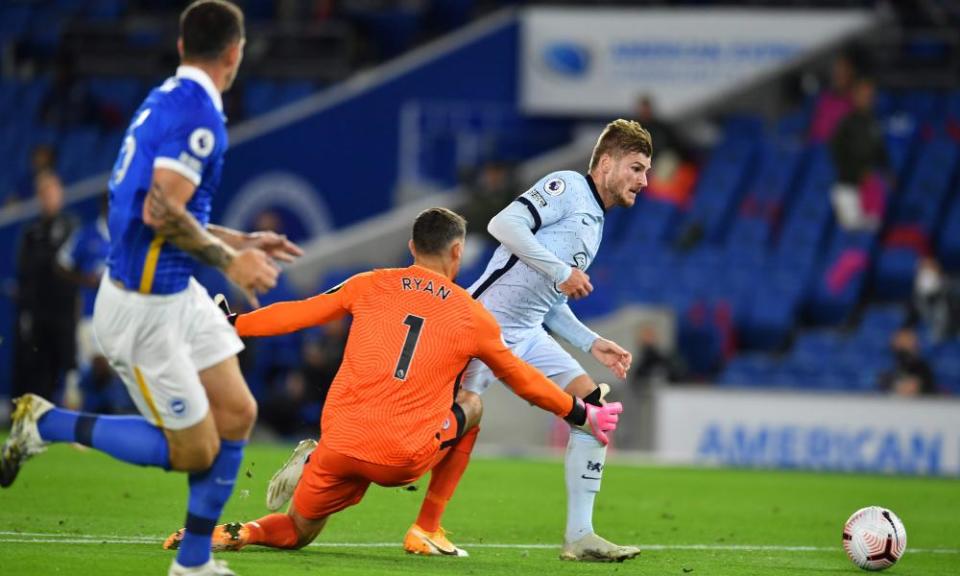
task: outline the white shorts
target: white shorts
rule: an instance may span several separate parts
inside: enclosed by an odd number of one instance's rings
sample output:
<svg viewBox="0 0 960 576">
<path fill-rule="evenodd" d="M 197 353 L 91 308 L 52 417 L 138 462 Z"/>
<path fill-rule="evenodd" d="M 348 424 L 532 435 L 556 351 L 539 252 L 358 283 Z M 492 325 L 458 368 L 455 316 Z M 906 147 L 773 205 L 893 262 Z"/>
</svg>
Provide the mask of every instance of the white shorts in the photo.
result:
<svg viewBox="0 0 960 576">
<path fill-rule="evenodd" d="M 511 351 L 521 359 L 536 368 L 562 388 L 566 387 L 573 379 L 586 373 L 579 363 L 548 334 L 544 330 L 532 331 L 530 336 L 508 345 Z M 491 370 L 480 359 L 473 359 L 468 365 L 463 380 L 463 389 L 479 394 L 483 393 L 496 379 Z"/>
<path fill-rule="evenodd" d="M 93 319 L 94 335 L 102 351 L 122 379 L 141 414 L 160 427 L 173 430 L 185 429 L 201 421 L 209 410 L 208 400 L 198 373 L 239 353 L 244 347 L 235 331 L 201 285 L 192 277 L 186 290 L 170 295 L 145 295 L 118 288 L 105 273 L 98 292 Z"/>
</svg>

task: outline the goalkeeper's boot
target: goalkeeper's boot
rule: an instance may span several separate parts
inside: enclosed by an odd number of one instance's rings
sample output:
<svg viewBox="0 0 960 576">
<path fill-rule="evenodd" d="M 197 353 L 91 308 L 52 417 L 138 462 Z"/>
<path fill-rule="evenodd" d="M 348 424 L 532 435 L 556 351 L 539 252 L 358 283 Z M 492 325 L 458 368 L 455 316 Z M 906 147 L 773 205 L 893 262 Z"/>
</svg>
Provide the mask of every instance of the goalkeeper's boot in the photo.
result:
<svg viewBox="0 0 960 576">
<path fill-rule="evenodd" d="M 12 416 L 12 425 L 10 434 L 0 451 L 0 487 L 8 487 L 13 483 L 24 461 L 46 450 L 46 444 L 42 439 L 38 430 L 37 421 L 47 412 L 53 408 L 53 404 L 41 397 L 34 394 L 26 394 L 13 400 L 16 406 Z"/>
<path fill-rule="evenodd" d="M 211 558 L 208 562 L 199 566 L 191 567 L 187 567 L 180 565 L 175 559 L 168 572 L 168 576 L 236 576 L 235 572 L 229 569 L 226 562 L 221 560 L 216 560 Z"/>
<path fill-rule="evenodd" d="M 215 527 L 211 537 L 211 550 L 216 552 L 221 551 L 238 551 L 248 544 L 250 535 L 249 530 L 243 523 L 237 522 L 222 524 Z M 185 529 L 182 528 L 169 536 L 163 543 L 163 548 L 169 550 L 175 550 L 179 548 L 184 536 Z"/>
<path fill-rule="evenodd" d="M 612 543 L 594 533 L 590 533 L 573 542 L 565 542 L 560 558 L 561 560 L 596 562 L 619 562 L 636 557 L 640 554 L 641 550 L 633 546 L 621 546 Z"/>
<path fill-rule="evenodd" d="M 317 446 L 317 441 L 310 439 L 300 441 L 286 462 L 273 476 L 268 485 L 266 497 L 266 505 L 269 510 L 274 512 L 278 510 L 290 500 L 298 483 L 307 459 Z"/>
<path fill-rule="evenodd" d="M 447 539 L 445 530 L 441 527 L 435 532 L 429 532 L 414 523 L 408 531 L 405 537 L 403 547 L 409 553 L 423 555 L 465 557 L 470 556 L 466 551 L 457 547 Z"/>
</svg>

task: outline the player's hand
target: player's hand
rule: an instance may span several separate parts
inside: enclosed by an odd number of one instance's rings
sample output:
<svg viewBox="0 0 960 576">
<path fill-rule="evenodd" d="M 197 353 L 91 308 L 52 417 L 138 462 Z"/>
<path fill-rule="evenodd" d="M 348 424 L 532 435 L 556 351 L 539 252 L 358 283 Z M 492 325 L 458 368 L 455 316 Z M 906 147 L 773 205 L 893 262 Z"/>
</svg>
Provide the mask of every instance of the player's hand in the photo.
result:
<svg viewBox="0 0 960 576">
<path fill-rule="evenodd" d="M 624 349 L 614 342 L 603 338 L 597 338 L 594 342 L 591 348 L 591 354 L 601 363 L 610 369 L 613 374 L 621 380 L 625 380 L 632 363 L 632 354 Z"/>
<path fill-rule="evenodd" d="M 609 444 L 609 434 L 616 430 L 620 414 L 623 410 L 621 402 L 612 402 L 600 406 L 596 406 L 589 404 L 585 404 L 586 414 L 586 420 L 579 428 L 589 433 L 593 436 L 605 446 Z M 579 398 L 577 401 L 582 402 Z"/>
<path fill-rule="evenodd" d="M 557 285 L 557 288 L 564 294 L 570 298 L 575 299 L 583 298 L 591 293 L 593 288 L 589 280 L 589 276 L 584 272 L 578 268 L 572 267 L 570 276 L 563 282 Z"/>
<path fill-rule="evenodd" d="M 292 262 L 298 257 L 303 255 L 303 250 L 295 244 L 288 240 L 286 236 L 269 231 L 253 232 L 247 235 L 246 247 L 251 248 L 257 248 L 263 251 L 269 256 L 277 261 L 286 262 Z"/>
<path fill-rule="evenodd" d="M 255 294 L 266 292 L 276 286 L 279 270 L 270 258 L 264 251 L 254 248 L 247 248 L 240 251 L 227 268 L 225 273 L 228 278 L 242 290 L 253 308 L 259 308 L 259 303 Z"/>
</svg>

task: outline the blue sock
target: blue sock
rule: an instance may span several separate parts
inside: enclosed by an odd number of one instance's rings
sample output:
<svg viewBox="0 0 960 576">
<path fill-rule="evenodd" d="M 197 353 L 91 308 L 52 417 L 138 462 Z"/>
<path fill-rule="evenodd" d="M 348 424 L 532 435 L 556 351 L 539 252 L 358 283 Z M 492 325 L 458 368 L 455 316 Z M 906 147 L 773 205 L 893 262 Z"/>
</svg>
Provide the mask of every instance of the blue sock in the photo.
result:
<svg viewBox="0 0 960 576">
<path fill-rule="evenodd" d="M 179 547 L 177 562 L 183 566 L 196 566 L 206 563 L 210 558 L 211 536 L 223 509 L 233 490 L 243 457 L 244 441 L 221 440 L 220 450 L 211 468 L 204 472 L 189 475 L 189 486 L 190 494 L 184 536 Z"/>
<path fill-rule="evenodd" d="M 76 442 L 97 449 L 125 462 L 146 466 L 153 466 L 170 469 L 168 442 L 162 430 L 154 426 L 140 416 L 106 416 L 94 414 L 80 413 L 59 408 L 54 408 L 42 416 L 38 422 L 38 428 L 41 438 L 48 442 Z"/>
</svg>

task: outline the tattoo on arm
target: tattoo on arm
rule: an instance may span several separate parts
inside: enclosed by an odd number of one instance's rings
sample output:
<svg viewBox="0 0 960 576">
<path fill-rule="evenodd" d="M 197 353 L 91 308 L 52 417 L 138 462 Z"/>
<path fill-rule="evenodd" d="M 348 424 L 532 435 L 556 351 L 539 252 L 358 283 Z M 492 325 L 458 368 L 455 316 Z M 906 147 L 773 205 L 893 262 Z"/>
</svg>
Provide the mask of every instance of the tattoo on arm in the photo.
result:
<svg viewBox="0 0 960 576">
<path fill-rule="evenodd" d="M 155 182 L 151 185 L 148 208 L 151 218 L 155 223 L 154 228 L 156 232 L 174 245 L 190 254 L 202 263 L 224 270 L 229 266 L 235 255 L 234 251 L 223 242 L 203 228 L 193 215 L 187 210 L 174 206 L 166 199 L 161 186 Z"/>
</svg>

